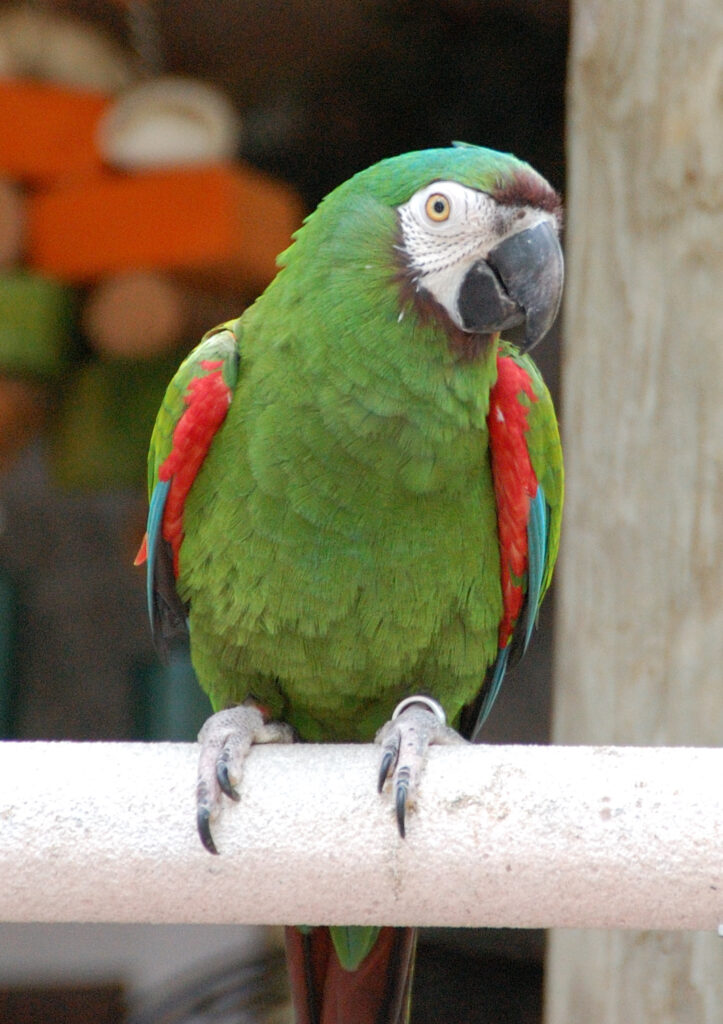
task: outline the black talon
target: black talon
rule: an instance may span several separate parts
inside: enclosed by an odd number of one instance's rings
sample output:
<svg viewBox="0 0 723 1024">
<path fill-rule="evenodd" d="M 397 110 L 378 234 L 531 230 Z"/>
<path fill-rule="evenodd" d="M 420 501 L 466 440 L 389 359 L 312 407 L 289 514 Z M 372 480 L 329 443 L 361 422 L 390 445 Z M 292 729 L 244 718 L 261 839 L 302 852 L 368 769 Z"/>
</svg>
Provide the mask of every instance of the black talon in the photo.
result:
<svg viewBox="0 0 723 1024">
<path fill-rule="evenodd" d="M 378 792 L 381 793 L 389 773 L 391 767 L 395 759 L 395 751 L 391 750 L 385 750 L 380 767 L 378 779 Z"/>
<path fill-rule="evenodd" d="M 228 756 L 225 751 L 221 755 L 216 763 L 216 777 L 221 789 L 228 797 L 236 802 L 240 801 L 240 795 L 231 782 L 228 771 Z"/>
<path fill-rule="evenodd" d="M 395 799 L 396 815 L 398 827 L 401 838 L 405 838 L 405 823 L 407 792 L 407 781 L 400 779 L 397 784 Z"/>
<path fill-rule="evenodd" d="M 202 843 L 206 850 L 211 854 L 218 855 L 218 851 L 212 836 L 210 825 L 210 811 L 208 807 L 204 806 L 199 806 L 197 812 L 197 830 Z"/>
</svg>

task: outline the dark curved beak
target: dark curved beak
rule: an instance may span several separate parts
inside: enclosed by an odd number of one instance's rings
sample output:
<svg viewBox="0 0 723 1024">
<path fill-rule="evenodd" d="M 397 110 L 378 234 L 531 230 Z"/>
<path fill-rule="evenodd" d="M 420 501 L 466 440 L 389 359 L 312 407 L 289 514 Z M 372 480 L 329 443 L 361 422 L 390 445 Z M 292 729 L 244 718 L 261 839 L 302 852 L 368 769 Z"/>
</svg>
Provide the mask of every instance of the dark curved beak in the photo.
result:
<svg viewBox="0 0 723 1024">
<path fill-rule="evenodd" d="M 479 260 L 468 270 L 458 293 L 458 309 L 465 330 L 480 333 L 494 333 L 525 322 L 525 339 L 523 350 L 528 351 L 546 335 L 557 315 L 561 300 L 564 275 L 563 257 L 556 230 L 550 222 L 544 221 L 535 226 L 508 237 L 492 249 L 485 260 Z"/>
</svg>

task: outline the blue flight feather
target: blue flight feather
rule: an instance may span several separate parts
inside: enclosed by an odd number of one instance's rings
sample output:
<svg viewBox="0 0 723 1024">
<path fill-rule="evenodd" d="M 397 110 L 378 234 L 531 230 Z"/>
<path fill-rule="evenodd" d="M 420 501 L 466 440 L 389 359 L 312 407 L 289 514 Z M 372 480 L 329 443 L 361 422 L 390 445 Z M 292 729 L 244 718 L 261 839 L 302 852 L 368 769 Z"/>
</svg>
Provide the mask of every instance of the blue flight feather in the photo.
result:
<svg viewBox="0 0 723 1024">
<path fill-rule="evenodd" d="M 543 489 L 539 484 L 535 495 L 530 502 L 527 529 L 528 552 L 527 590 L 524 615 L 524 637 L 522 647 L 522 655 L 526 651 L 535 625 L 541 598 L 547 557 L 548 511 Z M 498 654 L 471 736 L 472 741 L 475 741 L 499 693 L 507 669 L 512 643 L 508 643 Z"/>
<path fill-rule="evenodd" d="M 154 592 L 155 566 L 158 544 L 161 537 L 161 530 L 163 515 L 171 481 L 158 481 L 154 489 L 150 500 L 147 524 L 147 575 L 146 584 L 148 611 L 152 629 L 154 627 Z"/>
<path fill-rule="evenodd" d="M 504 648 L 499 651 L 490 680 L 481 704 L 476 722 L 470 737 L 471 741 L 475 742 L 478 735 L 484 724 L 499 693 L 506 671 L 512 644 L 508 643 Z"/>
<path fill-rule="evenodd" d="M 526 604 L 526 618 L 523 654 L 527 649 L 537 617 L 541 599 L 547 559 L 548 513 L 545 497 L 542 487 L 538 485 L 535 496 L 531 499 L 527 527 L 528 553 L 528 574 Z"/>
</svg>

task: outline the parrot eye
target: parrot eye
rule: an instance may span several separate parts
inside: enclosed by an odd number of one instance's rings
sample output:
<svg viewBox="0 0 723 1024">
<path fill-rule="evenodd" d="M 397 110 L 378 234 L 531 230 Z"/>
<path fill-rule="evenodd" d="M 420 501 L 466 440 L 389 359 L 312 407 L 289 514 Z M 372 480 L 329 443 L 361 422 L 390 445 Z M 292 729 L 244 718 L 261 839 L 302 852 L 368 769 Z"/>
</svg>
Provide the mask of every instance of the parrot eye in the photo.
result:
<svg viewBox="0 0 723 1024">
<path fill-rule="evenodd" d="M 443 193 L 433 193 L 427 199 L 425 205 L 425 211 L 430 220 L 437 222 L 441 222 L 445 221 L 449 218 L 451 211 L 451 205 L 449 199 Z"/>
</svg>

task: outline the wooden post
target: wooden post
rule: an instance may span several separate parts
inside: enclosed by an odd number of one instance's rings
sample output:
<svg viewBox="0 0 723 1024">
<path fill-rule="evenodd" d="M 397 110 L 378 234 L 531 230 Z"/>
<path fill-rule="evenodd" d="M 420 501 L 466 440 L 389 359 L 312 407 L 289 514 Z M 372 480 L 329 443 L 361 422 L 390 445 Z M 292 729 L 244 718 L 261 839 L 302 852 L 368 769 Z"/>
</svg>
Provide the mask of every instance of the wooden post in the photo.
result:
<svg viewBox="0 0 723 1024">
<path fill-rule="evenodd" d="M 718 0 L 644 0 L 606 4 L 577 0 L 573 4 L 569 107 L 568 273 L 563 381 L 568 497 L 560 571 L 554 739 L 560 743 L 723 745 L 723 132 L 723 8 Z M 549 949 L 546 1024 L 588 1021 L 598 1024 L 715 1024 L 723 1006 L 723 941 L 713 933 L 599 932 L 552 932 Z"/>
</svg>

